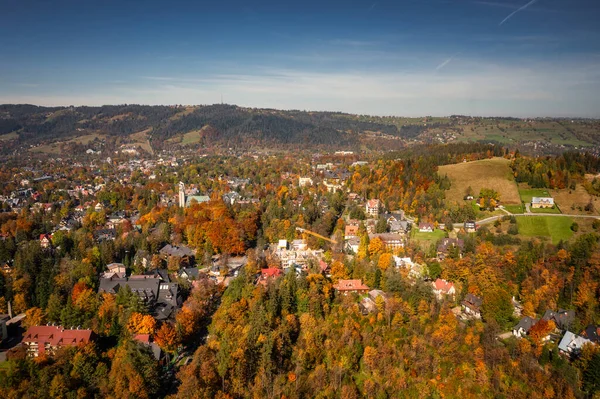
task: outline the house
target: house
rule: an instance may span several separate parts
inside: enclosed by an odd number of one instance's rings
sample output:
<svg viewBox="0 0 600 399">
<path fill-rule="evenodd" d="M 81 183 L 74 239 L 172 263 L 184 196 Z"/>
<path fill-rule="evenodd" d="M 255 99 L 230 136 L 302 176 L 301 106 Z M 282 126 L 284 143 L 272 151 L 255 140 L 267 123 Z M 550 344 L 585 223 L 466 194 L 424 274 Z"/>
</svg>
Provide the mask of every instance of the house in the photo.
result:
<svg viewBox="0 0 600 399">
<path fill-rule="evenodd" d="M 384 303 L 388 300 L 384 292 L 380 290 L 375 289 L 370 291 L 369 291 L 368 295 L 362 299 L 360 303 L 359 302 L 359 307 L 363 315 L 366 315 L 378 311 L 377 304 L 377 298 L 380 297 L 383 299 Z"/>
<path fill-rule="evenodd" d="M 98 229 L 100 230 L 96 230 L 92 233 L 94 238 L 97 242 L 114 241 L 116 237 L 117 234 L 115 229 Z"/>
<path fill-rule="evenodd" d="M 458 257 L 462 257 L 462 252 L 464 249 L 464 240 L 456 238 L 443 238 L 438 245 L 437 250 L 437 256 L 439 260 L 443 260 L 447 256 L 452 253 L 455 253 Z"/>
<path fill-rule="evenodd" d="M 178 276 L 183 279 L 190 281 L 191 280 L 198 280 L 199 276 L 199 270 L 196 266 L 191 268 L 183 268 L 178 272 Z"/>
<path fill-rule="evenodd" d="M 168 244 L 159 250 L 159 254 L 166 260 L 169 261 L 170 258 L 178 258 L 181 264 L 185 265 L 187 264 L 191 264 L 195 253 L 192 249 L 184 245 L 178 246 L 173 246 Z"/>
<path fill-rule="evenodd" d="M 468 233 L 475 233 L 477 228 L 476 223 L 475 221 L 465 221 L 464 224 L 464 230 Z"/>
<path fill-rule="evenodd" d="M 514 327 L 512 332 L 515 337 L 520 338 L 521 338 L 528 334 L 529 331 L 538 321 L 539 320 L 526 316 L 522 319 L 521 319 L 519 323 Z"/>
<path fill-rule="evenodd" d="M 313 181 L 312 178 L 308 177 L 300 177 L 299 180 L 299 187 L 303 187 L 311 185 L 313 185 Z"/>
<path fill-rule="evenodd" d="M 265 269 L 261 269 L 259 278 L 258 279 L 257 284 L 263 285 L 264 286 L 268 285 L 269 282 L 283 275 L 283 273 L 281 269 L 275 268 L 267 268 Z"/>
<path fill-rule="evenodd" d="M 101 278 L 109 278 L 113 276 L 117 277 L 118 278 L 124 278 L 126 275 L 126 268 L 124 264 L 120 263 L 112 263 L 105 266 L 108 270 L 103 273 L 102 272 Z"/>
<path fill-rule="evenodd" d="M 148 347 L 149 347 L 152 352 L 154 357 L 157 361 L 161 359 L 162 354 L 162 350 L 161 349 L 151 338 L 149 334 L 136 334 L 133 338 L 133 340 L 139 343 Z"/>
<path fill-rule="evenodd" d="M 593 344 L 590 340 L 572 333 L 573 332 L 567 331 L 563 337 L 558 346 L 559 351 L 563 354 L 573 357 L 575 357 L 579 355 L 582 349 L 585 344 Z"/>
<path fill-rule="evenodd" d="M 100 212 L 104 210 L 104 206 L 101 202 L 97 202 L 95 206 L 94 207 L 94 211 L 96 212 Z"/>
<path fill-rule="evenodd" d="M 389 233 L 381 233 L 379 234 L 373 234 L 369 235 L 370 240 L 375 238 L 379 238 L 385 246 L 386 250 L 391 251 L 404 247 L 404 236 L 399 234 Z"/>
<path fill-rule="evenodd" d="M 113 277 L 100 279 L 99 289 L 99 293 L 104 293 L 117 294 L 121 289 L 126 288 L 130 289 L 132 293 L 136 294 L 147 305 L 154 310 L 154 316 L 160 320 L 170 316 L 176 308 L 180 306 L 182 301 L 178 288 L 178 284 L 167 282 L 160 277 L 155 275 L 131 275 L 133 276 L 123 278 Z"/>
<path fill-rule="evenodd" d="M 481 308 L 483 302 L 481 298 L 473 294 L 469 293 L 462 302 L 461 305 L 463 312 L 469 317 L 477 319 L 481 319 Z"/>
<path fill-rule="evenodd" d="M 553 208 L 554 206 L 554 199 L 551 197 L 532 197 L 531 203 L 531 207 L 535 209 L 542 208 Z"/>
<path fill-rule="evenodd" d="M 600 344 L 600 326 L 590 325 L 583 331 L 582 336 L 588 339 L 592 342 L 598 344 Z"/>
<path fill-rule="evenodd" d="M 65 329 L 60 326 L 31 326 L 26 332 L 23 337 L 22 342 L 26 348 L 26 352 L 29 357 L 37 357 L 43 354 L 53 355 L 59 348 L 89 343 L 93 338 L 93 334 L 92 330 L 82 329 Z"/>
<path fill-rule="evenodd" d="M 238 193 L 234 191 L 232 191 L 225 194 L 223 194 L 222 198 L 224 203 L 231 205 L 235 204 L 238 201 L 243 197 Z"/>
<path fill-rule="evenodd" d="M 360 244 L 360 238 L 356 237 L 352 237 L 346 241 L 345 246 L 345 250 L 349 253 L 354 253 L 354 254 L 358 253 L 359 248 Z"/>
<path fill-rule="evenodd" d="M 434 231 L 435 229 L 434 225 L 432 223 L 420 222 L 418 228 L 419 228 L 419 232 L 427 232 L 429 233 Z"/>
<path fill-rule="evenodd" d="M 446 296 L 450 296 L 453 300 L 456 292 L 456 290 L 453 283 L 439 278 L 434 282 L 432 282 L 433 290 L 434 294 L 438 300 L 442 300 Z"/>
<path fill-rule="evenodd" d="M 548 321 L 552 320 L 559 329 L 564 330 L 568 330 L 572 324 L 575 318 L 575 314 L 574 310 L 568 310 L 560 309 L 556 312 L 547 309 L 542 319 Z"/>
<path fill-rule="evenodd" d="M 349 293 L 366 293 L 369 291 L 369 287 L 363 284 L 361 279 L 347 280 L 341 279 L 333 287 L 336 291 L 345 295 Z"/>
<path fill-rule="evenodd" d="M 50 234 L 41 234 L 39 240 L 40 238 L 40 246 L 45 249 L 52 247 L 51 236 Z"/>
<path fill-rule="evenodd" d="M 375 218 L 379 217 L 380 201 L 379 199 L 372 199 L 367 201 L 366 206 L 366 214 Z"/>
<path fill-rule="evenodd" d="M 344 235 L 346 240 L 353 237 L 357 237 L 358 236 L 359 226 L 357 225 L 346 225 L 345 228 L 345 235 Z"/>
</svg>

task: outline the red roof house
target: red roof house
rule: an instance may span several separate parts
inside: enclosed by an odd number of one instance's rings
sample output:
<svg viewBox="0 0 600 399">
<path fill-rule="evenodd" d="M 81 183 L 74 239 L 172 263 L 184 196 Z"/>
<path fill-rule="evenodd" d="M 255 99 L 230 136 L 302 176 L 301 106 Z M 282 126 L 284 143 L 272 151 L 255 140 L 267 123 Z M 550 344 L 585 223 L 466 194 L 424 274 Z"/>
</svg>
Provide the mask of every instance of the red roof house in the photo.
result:
<svg viewBox="0 0 600 399">
<path fill-rule="evenodd" d="M 442 297 L 447 295 L 452 297 L 455 295 L 456 291 L 453 283 L 439 278 L 434 282 L 432 283 L 433 287 L 433 292 L 440 301 Z"/>
<path fill-rule="evenodd" d="M 33 357 L 37 357 L 41 354 L 46 353 L 50 355 L 54 354 L 56 350 L 62 347 L 89 343 L 92 339 L 93 334 L 92 330 L 82 329 L 64 329 L 59 326 L 31 326 L 24 335 L 22 342 L 26 347 L 28 356 Z"/>
<path fill-rule="evenodd" d="M 333 287 L 337 291 L 345 294 L 350 293 L 364 293 L 368 292 L 370 288 L 361 282 L 363 281 L 359 279 L 347 280 L 340 279 Z"/>
</svg>

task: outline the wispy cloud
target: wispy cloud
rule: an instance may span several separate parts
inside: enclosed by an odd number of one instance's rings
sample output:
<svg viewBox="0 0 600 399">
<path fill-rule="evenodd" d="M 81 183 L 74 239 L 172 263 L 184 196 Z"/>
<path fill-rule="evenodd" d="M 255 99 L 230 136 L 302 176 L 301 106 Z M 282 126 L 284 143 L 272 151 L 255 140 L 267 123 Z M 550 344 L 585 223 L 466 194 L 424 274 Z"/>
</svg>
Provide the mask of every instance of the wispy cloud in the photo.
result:
<svg viewBox="0 0 600 399">
<path fill-rule="evenodd" d="M 531 1 L 524 5 L 519 8 L 511 13 L 499 23 L 499 26 L 501 26 L 512 17 L 519 12 L 524 10 L 528 8 L 530 6 L 537 2 L 537 0 L 531 0 Z"/>
<path fill-rule="evenodd" d="M 437 66 L 435 69 L 437 71 L 442 69 L 447 65 L 453 60 L 454 56 L 452 56 L 444 61 L 438 65 Z"/>
<path fill-rule="evenodd" d="M 370 12 L 376 7 L 378 3 L 376 2 L 375 2 L 370 6 L 369 11 Z"/>
</svg>

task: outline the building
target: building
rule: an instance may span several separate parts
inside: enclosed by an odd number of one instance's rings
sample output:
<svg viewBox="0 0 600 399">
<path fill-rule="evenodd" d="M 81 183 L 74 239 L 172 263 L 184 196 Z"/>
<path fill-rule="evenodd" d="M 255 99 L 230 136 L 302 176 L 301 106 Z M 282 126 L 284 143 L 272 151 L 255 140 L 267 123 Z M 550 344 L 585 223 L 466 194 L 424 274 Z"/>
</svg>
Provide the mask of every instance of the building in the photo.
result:
<svg viewBox="0 0 600 399">
<path fill-rule="evenodd" d="M 465 296 L 465 298 L 461 304 L 462 309 L 465 315 L 477 319 L 481 319 L 481 308 L 483 302 L 481 298 L 470 293 Z"/>
<path fill-rule="evenodd" d="M 567 331 L 563 337 L 558 346 L 560 352 L 571 357 L 575 357 L 579 355 L 582 349 L 585 344 L 593 344 L 590 340 L 572 333 L 573 332 Z"/>
<path fill-rule="evenodd" d="M 43 354 L 53 355 L 60 347 L 75 346 L 81 344 L 88 344 L 93 338 L 93 334 L 92 330 L 82 329 L 65 329 L 59 326 L 31 326 L 24 335 L 22 342 L 26 349 L 28 357 L 37 357 Z"/>
<path fill-rule="evenodd" d="M 379 234 L 373 234 L 369 235 L 370 240 L 375 238 L 379 238 L 382 242 L 385 247 L 387 251 L 394 251 L 395 249 L 404 248 L 404 235 L 391 233 L 381 233 Z"/>
<path fill-rule="evenodd" d="M 597 344 L 600 344 L 600 327 L 594 325 L 590 325 L 583 331 L 582 336 Z"/>
<path fill-rule="evenodd" d="M 185 190 L 185 186 L 183 182 L 179 182 L 178 202 L 179 206 L 183 208 L 186 207 L 190 207 L 193 202 L 202 203 L 210 201 L 210 197 L 208 196 L 196 195 L 192 195 L 186 196 Z"/>
<path fill-rule="evenodd" d="M 41 234 L 40 237 L 40 246 L 45 249 L 50 248 L 52 244 L 51 239 L 51 235 L 49 234 Z"/>
<path fill-rule="evenodd" d="M 362 280 L 358 279 L 349 280 L 345 280 L 341 279 L 333 287 L 336 291 L 345 295 L 349 293 L 366 293 L 369 291 L 369 287 L 362 283 Z"/>
<path fill-rule="evenodd" d="M 439 260 L 443 260 L 450 254 L 454 254 L 460 258 L 464 249 L 464 240 L 456 238 L 443 238 L 438 245 L 437 250 L 437 255 Z"/>
<path fill-rule="evenodd" d="M 281 276 L 282 276 L 283 273 L 281 269 L 275 268 L 267 268 L 265 269 L 261 269 L 259 278 L 258 279 L 257 284 L 263 285 L 264 286 L 268 285 L 269 282 L 276 279 Z"/>
<path fill-rule="evenodd" d="M 555 204 L 554 203 L 554 199 L 551 197 L 533 197 L 531 203 L 531 207 L 535 209 L 542 208 L 553 208 Z"/>
<path fill-rule="evenodd" d="M 177 283 L 171 283 L 166 281 L 159 275 L 131 275 L 133 276 L 122 278 L 115 277 L 107 278 L 101 278 L 99 285 L 99 293 L 117 294 L 122 289 L 128 288 L 131 292 L 135 294 L 148 306 L 154 310 L 154 315 L 157 319 L 162 320 L 168 318 L 176 308 L 180 306 L 182 301 Z"/>
<path fill-rule="evenodd" d="M 367 201 L 366 206 L 366 214 L 375 218 L 379 217 L 380 201 L 379 199 L 372 199 Z"/>
<path fill-rule="evenodd" d="M 435 226 L 431 223 L 424 222 L 420 222 L 418 228 L 419 226 L 419 232 L 432 232 L 435 230 Z"/>
<path fill-rule="evenodd" d="M 571 326 L 575 318 L 575 314 L 574 310 L 568 310 L 560 309 L 556 312 L 551 310 L 546 310 L 542 319 L 548 321 L 552 320 L 555 323 L 556 327 L 562 330 L 568 330 Z"/>
<path fill-rule="evenodd" d="M 302 187 L 313 185 L 313 181 L 312 178 L 308 177 L 300 177 L 299 180 L 299 186 Z"/>
<path fill-rule="evenodd" d="M 538 320 L 530 317 L 526 316 L 514 327 L 512 332 L 515 337 L 520 338 L 524 337 L 528 334 L 530 329 L 538 322 Z"/>
<path fill-rule="evenodd" d="M 476 223 L 475 221 L 465 221 L 464 224 L 464 230 L 468 233 L 475 233 L 477 228 Z"/>
<path fill-rule="evenodd" d="M 432 282 L 433 292 L 437 299 L 440 300 L 447 296 L 451 297 L 453 300 L 456 293 L 456 290 L 453 283 L 439 278 L 434 282 Z"/>
<path fill-rule="evenodd" d="M 126 275 L 126 268 L 124 264 L 120 263 L 112 263 L 105 266 L 108 270 L 104 272 L 101 276 L 101 278 L 109 278 L 114 276 L 118 278 L 124 278 Z"/>
<path fill-rule="evenodd" d="M 353 237 L 358 237 L 359 226 L 357 225 L 351 225 L 349 224 L 345 226 L 345 238 L 346 240 Z"/>
</svg>

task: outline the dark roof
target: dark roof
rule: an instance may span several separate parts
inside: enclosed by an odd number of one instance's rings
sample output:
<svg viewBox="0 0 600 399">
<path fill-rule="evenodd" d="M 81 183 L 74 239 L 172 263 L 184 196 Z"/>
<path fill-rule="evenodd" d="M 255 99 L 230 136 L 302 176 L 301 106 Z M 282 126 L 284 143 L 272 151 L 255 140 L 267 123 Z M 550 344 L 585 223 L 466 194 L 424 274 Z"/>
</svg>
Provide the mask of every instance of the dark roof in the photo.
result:
<svg viewBox="0 0 600 399">
<path fill-rule="evenodd" d="M 464 240 L 456 238 L 443 238 L 440 242 L 437 248 L 438 253 L 439 252 L 443 252 L 444 253 L 448 251 L 449 247 L 453 247 L 451 248 L 457 247 L 461 250 L 465 249 L 464 248 Z"/>
<path fill-rule="evenodd" d="M 600 344 L 600 327 L 593 325 L 589 325 L 584 331 L 581 335 L 593 342 L 596 343 Z"/>
<path fill-rule="evenodd" d="M 482 305 L 483 302 L 481 298 L 477 296 L 470 293 L 468 294 L 467 294 L 463 302 L 463 304 L 468 305 L 472 305 L 470 306 L 479 309 Z"/>
<path fill-rule="evenodd" d="M 184 268 L 179 271 L 179 275 L 180 277 L 184 274 L 189 278 L 191 278 L 198 279 L 199 275 L 199 269 L 196 267 L 192 267 L 194 268 Z"/>
<path fill-rule="evenodd" d="M 168 244 L 162 248 L 159 252 L 162 255 L 174 256 L 185 257 L 189 257 L 194 256 L 194 252 L 188 247 L 184 245 L 180 246 L 172 246 Z"/>
<path fill-rule="evenodd" d="M 164 304 L 174 306 L 178 306 L 179 296 L 177 283 L 172 283 L 166 282 L 159 277 L 144 275 L 133 275 L 128 278 L 120 278 L 116 277 L 106 278 L 100 278 L 99 292 L 105 292 L 113 294 L 117 294 L 120 289 L 127 286 L 143 300 L 152 304 Z"/>
<path fill-rule="evenodd" d="M 543 317 L 544 320 L 549 321 L 551 320 L 555 322 L 556 326 L 561 329 L 565 330 L 569 328 L 573 322 L 575 317 L 575 314 L 574 310 L 568 310 L 560 309 L 556 312 L 549 310 L 546 311 Z"/>
<path fill-rule="evenodd" d="M 521 328 L 527 333 L 530 329 L 532 326 L 536 324 L 538 320 L 532 318 L 528 316 L 527 316 L 520 320 L 520 321 L 514 328 L 514 330 L 517 330 Z"/>
</svg>

